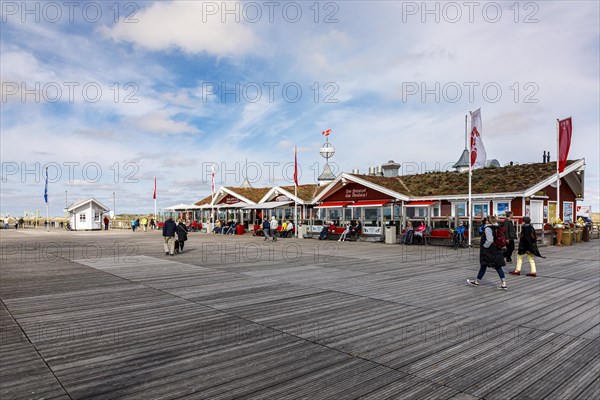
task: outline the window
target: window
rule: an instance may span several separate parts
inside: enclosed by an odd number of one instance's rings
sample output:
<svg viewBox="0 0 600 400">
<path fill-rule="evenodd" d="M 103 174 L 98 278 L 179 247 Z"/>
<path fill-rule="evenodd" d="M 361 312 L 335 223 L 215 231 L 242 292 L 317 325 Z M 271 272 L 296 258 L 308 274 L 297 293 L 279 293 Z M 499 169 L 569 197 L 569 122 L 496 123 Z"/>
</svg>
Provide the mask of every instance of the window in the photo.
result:
<svg viewBox="0 0 600 400">
<path fill-rule="evenodd" d="M 548 222 L 550 223 L 554 223 L 556 220 L 556 201 L 549 201 L 548 204 Z"/>
<path fill-rule="evenodd" d="M 498 216 L 505 216 L 506 212 L 510 210 L 510 202 L 508 201 L 495 201 L 494 204 L 494 214 Z"/>
<path fill-rule="evenodd" d="M 379 221 L 381 217 L 381 209 L 382 208 L 379 207 L 375 208 L 365 208 L 364 211 L 364 222 L 365 226 L 379 226 Z"/>
<path fill-rule="evenodd" d="M 487 203 L 474 203 L 473 206 L 473 216 L 482 218 L 480 217 L 488 216 L 489 214 L 489 204 Z"/>
<path fill-rule="evenodd" d="M 456 216 L 461 217 L 465 217 L 466 215 L 466 202 L 461 202 L 463 203 L 452 203 L 452 214 L 450 214 L 454 217 Z"/>
<path fill-rule="evenodd" d="M 349 221 L 352 220 L 352 209 L 350 208 L 345 208 L 344 210 L 343 208 L 344 214 L 344 219 L 345 221 Z"/>
<path fill-rule="evenodd" d="M 329 220 L 333 221 L 336 225 L 339 225 L 340 224 L 340 220 L 342 216 L 342 209 L 340 208 L 331 208 L 333 209 L 328 209 L 329 213 Z"/>
<path fill-rule="evenodd" d="M 95 217 L 94 218 L 95 222 L 99 222 L 100 220 L 100 213 L 99 211 L 95 211 L 94 213 Z"/>
<path fill-rule="evenodd" d="M 432 216 L 435 217 L 439 217 L 440 215 L 440 207 L 439 203 L 433 207 L 432 210 Z"/>
<path fill-rule="evenodd" d="M 86 214 L 84 213 L 80 213 L 79 216 L 79 221 L 82 222 L 86 222 Z"/>
<path fill-rule="evenodd" d="M 409 220 L 412 219 L 423 218 L 427 217 L 427 207 L 407 207 L 406 210 L 406 216 Z"/>
<path fill-rule="evenodd" d="M 392 218 L 392 207 L 386 206 L 384 206 L 383 209 L 383 214 L 384 220 L 391 220 Z"/>
</svg>

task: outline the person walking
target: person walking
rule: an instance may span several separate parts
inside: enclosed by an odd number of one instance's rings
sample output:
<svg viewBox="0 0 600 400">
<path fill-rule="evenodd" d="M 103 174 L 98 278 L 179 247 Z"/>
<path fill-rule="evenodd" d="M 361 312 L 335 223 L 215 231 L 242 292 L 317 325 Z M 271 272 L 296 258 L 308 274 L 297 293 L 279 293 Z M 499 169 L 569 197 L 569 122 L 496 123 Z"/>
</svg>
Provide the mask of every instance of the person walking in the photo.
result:
<svg viewBox="0 0 600 400">
<path fill-rule="evenodd" d="M 165 255 L 169 255 L 174 256 L 175 237 L 177 226 L 173 220 L 170 216 L 164 224 L 162 234 L 164 238 L 164 245 Z"/>
<path fill-rule="evenodd" d="M 522 227 L 518 249 L 518 256 L 516 268 L 514 271 L 510 271 L 510 274 L 515 275 L 520 275 L 524 256 L 527 256 L 530 267 L 530 272 L 526 276 L 536 277 L 536 265 L 533 256 L 544 258 L 540 253 L 538 249 L 535 228 L 531 225 L 531 221 L 530 217 L 524 217 L 523 220 L 524 225 Z"/>
<path fill-rule="evenodd" d="M 276 235 L 277 231 L 277 228 L 279 225 L 278 221 L 274 215 L 273 215 L 270 222 L 270 233 L 273 239 L 273 241 L 276 241 L 277 239 Z"/>
<path fill-rule="evenodd" d="M 156 225 L 154 218 L 151 218 L 150 221 L 150 229 L 153 230 L 155 229 L 155 225 Z"/>
<path fill-rule="evenodd" d="M 264 237 L 264 241 L 268 241 L 268 240 L 270 233 L 270 224 L 266 216 L 265 216 L 263 220 L 262 226 Z"/>
<path fill-rule="evenodd" d="M 488 223 L 484 228 L 482 237 L 480 243 L 480 267 L 476 280 L 467 279 L 467 283 L 473 286 L 479 286 L 481 280 L 485 274 L 487 267 L 495 268 L 501 280 L 501 283 L 498 289 L 507 290 L 506 278 L 502 267 L 506 265 L 503 255 L 503 249 L 496 244 L 498 236 L 502 234 L 498 225 L 496 216 L 489 216 Z"/>
<path fill-rule="evenodd" d="M 106 215 L 103 220 L 106 232 L 108 229 L 109 223 L 109 219 Z"/>
<path fill-rule="evenodd" d="M 507 248 L 503 255 L 506 261 L 506 262 L 512 263 L 512 254 L 515 248 L 515 239 L 517 238 L 515 226 L 512 220 L 513 215 L 512 211 L 506 211 L 506 218 L 503 223 L 504 233 L 507 239 Z"/>
<path fill-rule="evenodd" d="M 131 227 L 133 232 L 137 231 L 136 230 L 136 219 L 132 219 L 130 223 L 131 223 Z"/>
<path fill-rule="evenodd" d="M 180 253 L 184 252 L 183 251 L 184 246 L 184 242 L 187 241 L 187 235 L 188 231 L 186 226 L 184 222 L 180 219 L 178 224 L 176 228 L 176 233 L 178 238 L 177 242 L 178 246 L 178 249 L 174 249 Z"/>
<path fill-rule="evenodd" d="M 141 221 L 141 222 L 143 229 L 144 232 L 147 232 L 148 221 L 146 217 L 143 217 Z"/>
</svg>

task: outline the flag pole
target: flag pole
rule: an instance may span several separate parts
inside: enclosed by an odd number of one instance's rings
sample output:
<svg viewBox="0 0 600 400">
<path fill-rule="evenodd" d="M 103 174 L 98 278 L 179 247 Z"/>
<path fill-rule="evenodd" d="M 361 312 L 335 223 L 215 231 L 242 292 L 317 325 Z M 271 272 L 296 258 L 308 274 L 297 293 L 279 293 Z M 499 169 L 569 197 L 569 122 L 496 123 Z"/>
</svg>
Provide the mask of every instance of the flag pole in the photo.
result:
<svg viewBox="0 0 600 400">
<path fill-rule="evenodd" d="M 469 164 L 468 190 L 468 207 L 467 211 L 469 219 L 469 223 L 468 246 L 471 247 L 472 245 L 472 236 L 473 232 L 472 221 L 471 207 L 472 195 L 472 164 L 471 160 L 472 148 L 472 140 L 468 140 L 469 152 L 468 162 Z M 467 137 L 467 130 L 468 132 L 467 123 L 467 115 L 465 115 L 465 137 Z M 471 114 L 471 112 L 468 113 Z"/>
<path fill-rule="evenodd" d="M 45 192 L 45 199 L 47 215 L 46 216 L 46 224 L 47 232 L 49 232 L 49 211 L 48 192 L 48 167 L 46 167 L 46 173 Z"/>
<path fill-rule="evenodd" d="M 557 151 L 556 152 L 556 172 L 557 184 L 556 189 L 557 191 L 556 202 L 557 200 L 556 213 L 555 217 L 557 221 L 560 217 L 560 178 L 559 165 L 560 159 L 559 128 L 559 119 L 557 119 L 556 124 L 556 147 Z"/>
<path fill-rule="evenodd" d="M 294 180 L 294 189 L 295 187 L 294 196 L 295 196 L 294 201 L 294 221 L 295 235 L 297 239 L 299 236 L 299 229 L 297 211 L 297 195 L 298 187 L 297 178 L 298 180 L 297 173 L 297 149 L 295 145 L 294 150 L 294 155 L 295 159 L 294 161 L 295 165 Z"/>
<path fill-rule="evenodd" d="M 214 208 L 215 176 L 214 163 L 212 163 L 211 166 L 211 216 L 209 220 L 209 226 L 211 230 L 212 231 L 216 222 L 216 219 L 214 215 Z"/>
</svg>

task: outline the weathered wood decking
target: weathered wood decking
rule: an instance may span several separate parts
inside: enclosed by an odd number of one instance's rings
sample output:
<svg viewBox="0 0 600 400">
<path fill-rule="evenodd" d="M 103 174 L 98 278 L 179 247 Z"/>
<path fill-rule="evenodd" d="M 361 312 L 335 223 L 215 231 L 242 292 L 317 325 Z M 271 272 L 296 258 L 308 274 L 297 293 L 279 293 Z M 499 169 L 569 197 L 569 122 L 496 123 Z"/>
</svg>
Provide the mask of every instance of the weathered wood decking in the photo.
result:
<svg viewBox="0 0 600 400">
<path fill-rule="evenodd" d="M 1 231 L 0 309 L 1 339 L 1 399 L 81 399 L 85 398 L 170 399 L 357 399 L 600 399 L 600 240 L 561 248 L 541 248 L 547 259 L 538 259 L 538 278 L 508 276 L 509 291 L 496 290 L 498 278 L 494 270 L 487 273 L 480 287 L 467 287 L 466 278 L 477 274 L 479 251 L 366 243 L 344 243 L 289 239 L 266 244 L 260 238 L 191 234 L 184 253 L 173 257 L 164 255 L 160 233 L 100 232 L 37 232 L 31 231 Z"/>
</svg>

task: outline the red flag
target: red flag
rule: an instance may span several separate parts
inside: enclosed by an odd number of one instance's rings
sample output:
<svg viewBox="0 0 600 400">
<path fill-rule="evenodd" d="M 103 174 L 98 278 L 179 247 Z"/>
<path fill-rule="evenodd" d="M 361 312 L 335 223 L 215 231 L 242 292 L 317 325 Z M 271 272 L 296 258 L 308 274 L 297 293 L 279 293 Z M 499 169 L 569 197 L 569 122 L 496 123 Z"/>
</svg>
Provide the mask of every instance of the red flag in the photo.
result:
<svg viewBox="0 0 600 400">
<path fill-rule="evenodd" d="M 156 184 L 156 175 L 154 178 L 154 184 L 153 199 L 156 200 L 157 187 Z"/>
<path fill-rule="evenodd" d="M 214 195 L 215 189 L 215 173 L 214 162 L 211 166 L 211 172 L 212 176 L 211 185 L 211 193 L 213 193 Z"/>
<path fill-rule="evenodd" d="M 297 155 L 297 151 L 295 146 L 294 151 L 294 179 L 295 185 L 297 188 L 298 184 L 298 172 Z"/>
<path fill-rule="evenodd" d="M 331 129 L 328 129 L 324 131 L 323 130 L 322 135 L 327 136 L 329 136 L 330 132 L 331 134 Z"/>
<path fill-rule="evenodd" d="M 564 171 L 566 164 L 570 147 L 572 131 L 572 120 L 570 117 L 559 122 L 559 131 L 558 146 L 559 150 L 558 155 L 558 172 L 560 173 Z"/>
</svg>

